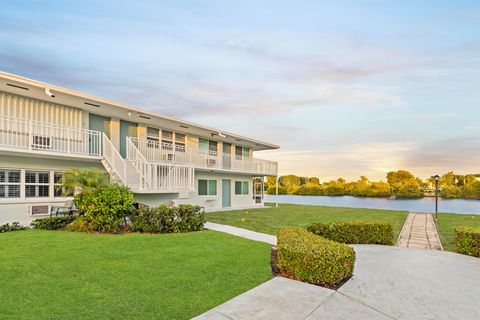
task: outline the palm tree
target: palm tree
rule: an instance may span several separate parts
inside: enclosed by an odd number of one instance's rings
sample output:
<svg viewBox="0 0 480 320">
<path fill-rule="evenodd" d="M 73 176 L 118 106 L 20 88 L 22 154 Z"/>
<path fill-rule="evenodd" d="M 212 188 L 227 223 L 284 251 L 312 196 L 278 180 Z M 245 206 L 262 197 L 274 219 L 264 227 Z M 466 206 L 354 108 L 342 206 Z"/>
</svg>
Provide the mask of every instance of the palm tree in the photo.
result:
<svg viewBox="0 0 480 320">
<path fill-rule="evenodd" d="M 61 184 L 61 188 L 68 193 L 72 193 L 77 194 L 83 191 L 88 192 L 101 187 L 105 186 L 109 184 L 109 178 L 108 174 L 103 171 L 99 169 L 70 169 L 69 171 L 65 172 L 62 178 Z"/>
</svg>

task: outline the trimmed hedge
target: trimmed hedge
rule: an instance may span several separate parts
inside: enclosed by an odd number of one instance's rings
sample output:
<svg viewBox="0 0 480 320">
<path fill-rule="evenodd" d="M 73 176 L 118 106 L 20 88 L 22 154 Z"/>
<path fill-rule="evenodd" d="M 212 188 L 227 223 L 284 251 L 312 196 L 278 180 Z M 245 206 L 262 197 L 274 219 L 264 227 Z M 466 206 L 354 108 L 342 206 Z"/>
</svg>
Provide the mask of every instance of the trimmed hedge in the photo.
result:
<svg viewBox="0 0 480 320">
<path fill-rule="evenodd" d="M 202 209 L 198 206 L 188 205 L 180 205 L 177 207 L 169 207 L 165 205 L 153 208 L 141 208 L 136 213 L 131 216 L 131 224 L 130 228 L 132 231 L 152 233 L 177 233 L 203 230 L 205 219 Z"/>
<path fill-rule="evenodd" d="M 278 259 L 278 265 L 281 272 L 287 276 L 298 280 L 329 287 L 333 287 L 340 284 L 353 274 L 355 259 L 355 251 L 347 245 L 329 240 L 316 235 L 301 228 L 293 228 L 289 227 L 280 229 L 277 235 Z"/>
<path fill-rule="evenodd" d="M 459 226 L 455 228 L 456 238 L 456 252 L 463 254 L 472 256 L 476 257 L 480 257 L 480 227 Z"/>
<path fill-rule="evenodd" d="M 52 217 L 35 219 L 31 224 L 32 227 L 36 229 L 49 230 L 56 230 L 62 228 L 66 226 L 75 220 L 77 218 L 74 216 L 70 215 L 68 216 Z"/>
<path fill-rule="evenodd" d="M 307 228 L 307 230 L 315 234 L 334 241 L 343 243 L 354 244 L 376 244 L 393 245 L 394 241 L 394 237 L 392 225 L 388 222 L 384 221 L 349 221 L 345 222 L 319 223 L 310 224 Z"/>
<path fill-rule="evenodd" d="M 0 225 L 0 233 L 11 232 L 25 230 L 29 229 L 29 227 L 20 225 L 20 223 L 18 222 L 12 222 L 11 224 L 7 223 L 2 225 Z"/>
</svg>

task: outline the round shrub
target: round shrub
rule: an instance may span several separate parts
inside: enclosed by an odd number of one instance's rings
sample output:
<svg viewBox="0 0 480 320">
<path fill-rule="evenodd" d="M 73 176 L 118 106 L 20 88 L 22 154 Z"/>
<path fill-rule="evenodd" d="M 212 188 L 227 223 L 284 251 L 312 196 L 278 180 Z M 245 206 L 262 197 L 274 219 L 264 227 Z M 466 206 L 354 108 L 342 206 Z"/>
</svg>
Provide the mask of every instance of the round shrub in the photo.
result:
<svg viewBox="0 0 480 320">
<path fill-rule="evenodd" d="M 386 221 L 347 221 L 343 222 L 321 223 L 310 224 L 307 228 L 307 230 L 319 236 L 338 242 L 350 244 L 375 244 L 392 245 L 394 241 L 394 237 L 392 225 Z"/>
<path fill-rule="evenodd" d="M 151 208 L 147 207 L 137 210 L 131 217 L 131 223 L 130 229 L 137 232 L 156 233 L 171 233 L 176 232 L 175 223 L 176 225 L 176 216 L 174 211 L 169 207 L 165 205 L 160 206 Z"/>
<path fill-rule="evenodd" d="M 134 199 L 133 194 L 127 187 L 116 185 L 109 185 L 104 187 L 90 191 L 81 193 L 75 197 L 74 201 L 77 208 L 81 214 L 84 214 L 86 219 L 91 226 L 91 230 L 102 231 L 117 231 L 122 220 L 126 215 L 130 215 L 134 208 Z"/>
<path fill-rule="evenodd" d="M 289 228 L 281 228 L 277 235 L 278 259 L 278 265 L 282 273 L 289 277 L 314 284 L 330 287 L 334 287 L 343 282 L 353 274 L 355 259 L 355 251 L 349 246 L 320 237 L 302 228 Z"/>
<path fill-rule="evenodd" d="M 480 227 L 459 226 L 455 228 L 456 238 L 456 252 L 459 253 L 476 257 L 480 257 Z"/>
<path fill-rule="evenodd" d="M 187 232 L 198 231 L 203 230 L 205 220 L 202 208 L 198 206 L 188 205 L 180 205 L 177 207 L 169 207 L 165 205 L 153 208 L 143 208 L 136 211 L 131 217 L 132 223 L 130 227 L 132 231 L 152 233 L 164 233 Z"/>
</svg>

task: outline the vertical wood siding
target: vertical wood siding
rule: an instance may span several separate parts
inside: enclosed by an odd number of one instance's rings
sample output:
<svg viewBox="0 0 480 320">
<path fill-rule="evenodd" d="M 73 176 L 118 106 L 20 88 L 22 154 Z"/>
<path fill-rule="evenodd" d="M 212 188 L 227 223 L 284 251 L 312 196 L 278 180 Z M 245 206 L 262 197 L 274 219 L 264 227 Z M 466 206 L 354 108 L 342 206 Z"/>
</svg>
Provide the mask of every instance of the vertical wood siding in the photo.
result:
<svg viewBox="0 0 480 320">
<path fill-rule="evenodd" d="M 0 116 L 4 116 L 38 121 L 46 123 L 53 123 L 75 128 L 82 128 L 83 119 L 84 115 L 82 110 L 75 108 L 56 104 L 26 97 L 15 95 L 8 93 L 0 92 Z"/>
</svg>

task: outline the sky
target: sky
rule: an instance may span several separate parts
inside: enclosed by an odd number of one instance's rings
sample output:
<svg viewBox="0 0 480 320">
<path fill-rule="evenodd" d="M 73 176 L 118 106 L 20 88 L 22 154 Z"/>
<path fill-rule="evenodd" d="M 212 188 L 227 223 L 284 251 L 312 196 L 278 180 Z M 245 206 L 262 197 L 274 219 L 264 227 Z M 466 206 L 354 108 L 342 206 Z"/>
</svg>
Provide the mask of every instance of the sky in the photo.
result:
<svg viewBox="0 0 480 320">
<path fill-rule="evenodd" d="M 361 175 L 383 180 L 388 170 L 406 169 L 423 178 L 453 170 L 459 173 L 480 173 L 480 1 L 227 1 L 12 1 L 0 0 L 0 70 L 69 88 L 280 145 L 280 150 L 258 152 L 256 157 L 278 161 L 280 173 L 319 177 L 323 181 L 338 178 L 356 179 Z"/>
</svg>

